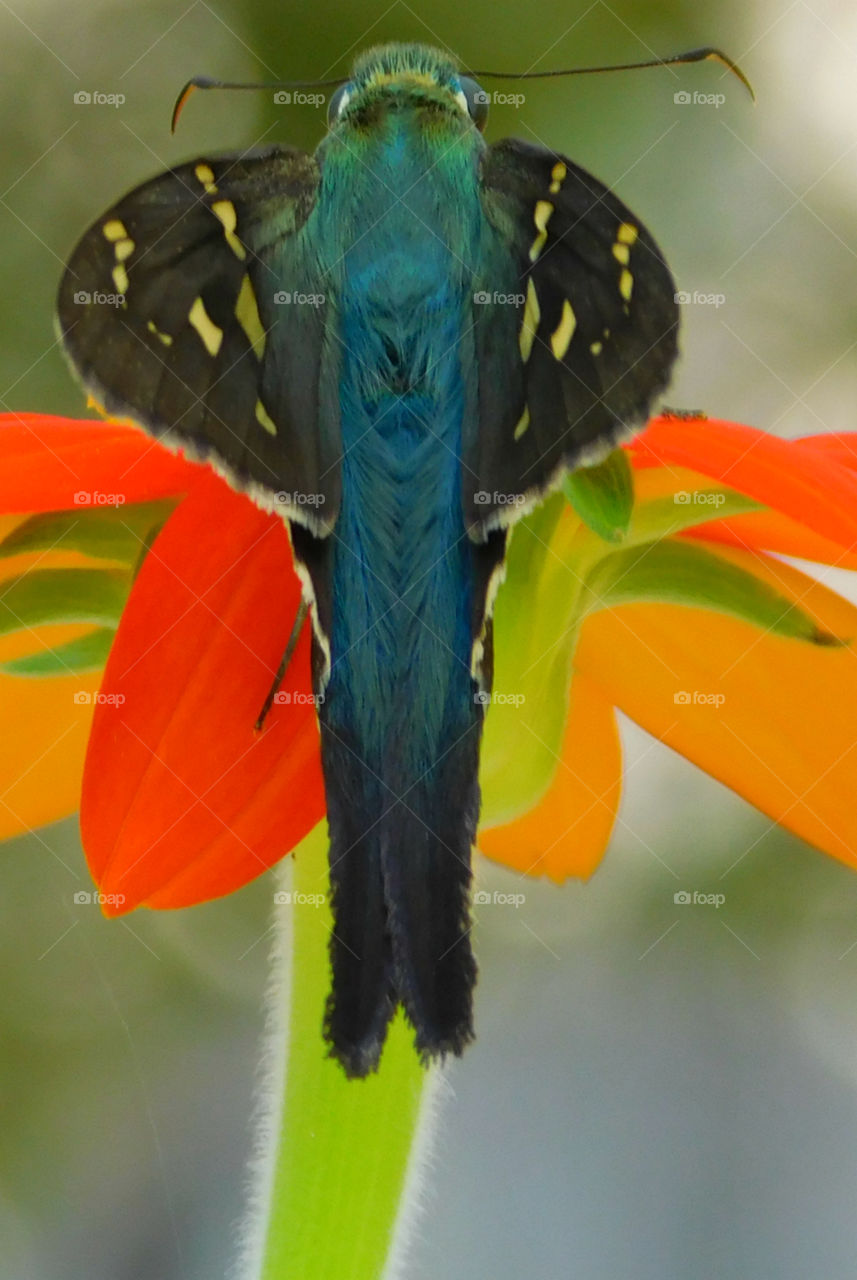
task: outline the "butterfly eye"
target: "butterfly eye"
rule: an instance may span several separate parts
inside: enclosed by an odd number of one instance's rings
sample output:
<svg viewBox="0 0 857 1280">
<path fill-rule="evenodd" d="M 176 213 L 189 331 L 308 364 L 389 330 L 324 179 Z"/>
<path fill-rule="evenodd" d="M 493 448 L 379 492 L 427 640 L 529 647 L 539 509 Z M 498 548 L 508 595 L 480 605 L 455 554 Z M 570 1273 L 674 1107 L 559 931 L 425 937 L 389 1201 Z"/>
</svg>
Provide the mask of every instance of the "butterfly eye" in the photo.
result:
<svg viewBox="0 0 857 1280">
<path fill-rule="evenodd" d="M 351 88 L 350 84 L 346 83 L 337 88 L 331 97 L 328 106 L 328 127 L 332 126 L 341 115 L 349 100 L 351 95 Z"/>
<path fill-rule="evenodd" d="M 487 120 L 490 95 L 475 80 L 462 75 L 459 79 L 461 93 L 464 99 L 470 116 L 476 126 L 481 132 L 484 128 Z"/>
</svg>

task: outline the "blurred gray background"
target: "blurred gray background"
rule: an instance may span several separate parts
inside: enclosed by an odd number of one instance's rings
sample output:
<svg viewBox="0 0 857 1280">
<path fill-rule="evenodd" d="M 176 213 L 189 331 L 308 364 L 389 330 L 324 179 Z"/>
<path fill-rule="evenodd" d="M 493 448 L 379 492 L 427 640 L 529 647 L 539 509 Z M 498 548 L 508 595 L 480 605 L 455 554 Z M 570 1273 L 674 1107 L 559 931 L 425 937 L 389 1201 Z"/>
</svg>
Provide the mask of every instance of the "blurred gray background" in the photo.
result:
<svg viewBox="0 0 857 1280">
<path fill-rule="evenodd" d="M 481 887 L 525 893 L 523 905 L 479 909 L 478 1043 L 450 1072 L 452 1087 L 410 1277 L 685 1280 L 689 1277 L 853 1280 L 857 1154 L 857 877 L 784 833 L 685 762 L 626 724 L 628 778 L 613 847 L 591 883 L 555 888 L 482 864 Z M 759 94 L 755 110 L 738 83 L 711 65 L 530 85 L 522 108 L 494 108 L 488 135 L 517 134 L 563 150 L 615 188 L 658 238 L 682 290 L 723 299 L 685 306 L 682 365 L 668 401 L 791 435 L 853 427 L 857 377 L 857 132 L 857 12 L 848 0 L 807 3 L 521 4 L 328 0 L 301 7 L 264 1 L 125 4 L 6 0 L 0 6 L 4 130 L 0 190 L 0 392 L 6 408 L 82 413 L 83 403 L 54 344 L 51 309 L 62 262 L 84 227 L 127 188 L 180 159 L 277 138 L 312 147 L 324 124 L 314 107 L 275 108 L 268 95 L 201 95 L 191 101 L 174 140 L 167 125 L 175 92 L 195 72 L 237 79 L 341 74 L 353 50 L 387 39 L 423 39 L 452 47 L 465 65 L 515 69 L 625 61 L 718 43 L 742 64 Z M 0 946 L 0 1280 L 214 1280 L 225 1273 L 239 1216 L 266 967 L 272 884 L 267 878 L 225 901 L 179 913 L 142 913 L 112 924 L 71 898 L 87 881 L 72 820 L 3 847 Z M 726 894 L 721 908 L 674 905 L 678 888 Z M 79 91 L 125 95 L 121 106 L 74 103 Z M 724 95 L 718 106 L 674 101 L 694 91 Z"/>
</svg>

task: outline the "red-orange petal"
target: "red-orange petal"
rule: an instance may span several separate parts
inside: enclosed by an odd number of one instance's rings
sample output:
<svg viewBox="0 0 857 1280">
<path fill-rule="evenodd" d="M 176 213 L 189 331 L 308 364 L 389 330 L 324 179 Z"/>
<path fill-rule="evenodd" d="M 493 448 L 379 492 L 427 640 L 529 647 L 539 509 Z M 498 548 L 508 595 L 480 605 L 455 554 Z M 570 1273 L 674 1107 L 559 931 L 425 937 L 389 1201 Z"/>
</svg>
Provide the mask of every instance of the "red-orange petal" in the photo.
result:
<svg viewBox="0 0 857 1280">
<path fill-rule="evenodd" d="M 252 879 L 293 848 L 323 815 L 323 795 L 315 711 L 309 697 L 309 626 L 305 628 L 281 692 L 292 699 L 274 706 L 261 734 L 253 729 L 291 631 L 301 595 L 283 521 L 259 510 L 209 472 L 169 519 L 146 559 L 131 594 L 106 671 L 87 756 L 81 816 L 84 845 L 95 878 L 104 894 L 118 896 L 106 909 L 117 914 L 144 903 L 156 907 L 184 906 L 228 893 Z"/>
<path fill-rule="evenodd" d="M 807 841 L 857 869 L 857 807 L 854 803 L 857 769 L 857 649 L 824 647 L 766 634 L 747 623 L 711 611 L 660 604 L 635 604 L 595 613 L 584 622 L 575 662 L 617 706 L 648 730 Z M 857 638 L 857 608 L 786 563 L 745 552 L 719 549 L 717 554 L 748 569 L 800 604 L 825 630 L 845 638 Z"/>
<path fill-rule="evenodd" d="M 683 536 L 750 549 L 763 549 L 781 554 L 827 564 L 846 569 L 857 569 L 857 550 L 849 550 L 778 512 L 766 509 L 731 518 L 697 525 L 686 531 Z"/>
<path fill-rule="evenodd" d="M 686 467 L 718 480 L 784 514 L 849 550 L 857 547 L 857 476 L 831 448 L 805 447 L 808 442 L 790 442 L 746 426 L 714 419 L 682 419 L 662 417 L 653 419 L 630 445 L 637 466 L 674 465 Z"/>
<path fill-rule="evenodd" d="M 0 414 L 0 455 L 4 459 L 0 474 L 0 512 L 41 512 L 89 505 L 93 494 L 119 499 L 116 505 L 152 500 L 186 491 L 207 469 L 173 454 L 134 427 L 113 422 L 78 420 L 32 413 Z M 91 496 L 81 505 L 80 494 Z"/>
<path fill-rule="evenodd" d="M 569 711 L 558 769 L 542 800 L 532 809 L 511 823 L 479 832 L 478 848 L 488 856 L 516 870 L 533 876 L 546 875 L 557 883 L 571 876 L 587 879 L 597 867 L 605 851 L 614 824 L 621 793 L 622 755 L 614 708 L 598 686 L 581 673 L 575 673 L 571 688 Z"/>
</svg>

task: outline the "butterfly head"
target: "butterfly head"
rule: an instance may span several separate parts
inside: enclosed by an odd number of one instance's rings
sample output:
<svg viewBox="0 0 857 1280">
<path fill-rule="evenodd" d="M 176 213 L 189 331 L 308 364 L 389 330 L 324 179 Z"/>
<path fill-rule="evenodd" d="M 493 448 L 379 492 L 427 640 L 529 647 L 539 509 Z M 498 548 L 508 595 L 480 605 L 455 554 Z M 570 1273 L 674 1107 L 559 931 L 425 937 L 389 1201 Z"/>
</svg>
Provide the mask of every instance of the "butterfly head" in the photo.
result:
<svg viewBox="0 0 857 1280">
<path fill-rule="evenodd" d="M 370 49 L 355 62 L 350 79 L 336 90 L 329 103 L 328 122 L 331 128 L 380 107 L 404 108 L 416 105 L 432 105 L 461 115 L 480 130 L 484 129 L 488 112 L 488 96 L 476 81 L 459 73 L 452 61 L 442 52 L 421 44 L 391 44 Z"/>
</svg>

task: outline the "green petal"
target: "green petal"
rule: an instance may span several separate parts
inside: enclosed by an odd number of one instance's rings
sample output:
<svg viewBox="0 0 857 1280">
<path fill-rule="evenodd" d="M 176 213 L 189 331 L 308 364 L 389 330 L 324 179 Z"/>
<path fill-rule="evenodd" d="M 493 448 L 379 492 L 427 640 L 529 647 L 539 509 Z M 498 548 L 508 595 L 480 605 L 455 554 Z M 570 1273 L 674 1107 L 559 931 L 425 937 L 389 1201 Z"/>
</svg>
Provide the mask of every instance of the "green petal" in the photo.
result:
<svg viewBox="0 0 857 1280">
<path fill-rule="evenodd" d="M 634 486 L 633 473 L 626 449 L 616 448 L 597 466 L 579 468 L 565 477 L 562 487 L 567 498 L 582 521 L 598 536 L 609 543 L 622 542 L 628 531 L 634 506 Z"/>
<path fill-rule="evenodd" d="M 76 551 L 94 558 L 116 561 L 130 565 L 136 565 L 177 503 L 177 499 L 120 506 L 82 507 L 78 510 L 53 512 L 33 516 L 14 529 L 0 544 L 0 557 L 8 557 L 22 553 L 46 550 Z"/>
<path fill-rule="evenodd" d="M 681 492 L 671 497 L 655 499 L 636 505 L 625 544 L 637 545 L 668 537 L 699 524 L 732 517 L 763 509 L 763 505 L 736 491 L 714 487 Z"/>
<path fill-rule="evenodd" d="M 102 627 L 116 627 L 131 586 L 129 573 L 114 570 L 67 569 L 58 570 L 32 571 L 0 584 L 0 635 L 49 624 L 68 623 L 88 623 Z"/>
<path fill-rule="evenodd" d="M 592 594 L 586 610 L 644 601 L 678 604 L 718 611 L 748 621 L 766 632 L 819 644 L 847 643 L 821 630 L 804 610 L 750 572 L 707 550 L 688 541 L 672 539 L 615 552 L 604 559 L 590 575 L 589 584 Z"/>
<path fill-rule="evenodd" d="M 115 634 L 115 628 L 99 628 L 67 643 L 26 656 L 0 663 L 0 671 L 9 675 L 24 677 L 50 677 L 74 674 L 81 674 L 101 669 L 105 666 Z"/>
<path fill-rule="evenodd" d="M 587 569 L 605 545 L 580 523 L 568 518 L 564 495 L 556 494 L 514 528 L 509 551 L 506 580 L 497 598 L 494 619 L 495 664 L 493 697 L 487 710 L 481 759 L 482 821 L 486 826 L 503 822 L 532 807 L 546 789 L 556 769 L 568 702 L 572 658 L 582 614 Z M 560 538 L 557 525 L 565 513 Z"/>
</svg>

